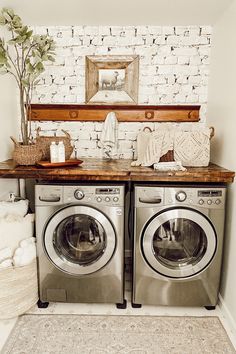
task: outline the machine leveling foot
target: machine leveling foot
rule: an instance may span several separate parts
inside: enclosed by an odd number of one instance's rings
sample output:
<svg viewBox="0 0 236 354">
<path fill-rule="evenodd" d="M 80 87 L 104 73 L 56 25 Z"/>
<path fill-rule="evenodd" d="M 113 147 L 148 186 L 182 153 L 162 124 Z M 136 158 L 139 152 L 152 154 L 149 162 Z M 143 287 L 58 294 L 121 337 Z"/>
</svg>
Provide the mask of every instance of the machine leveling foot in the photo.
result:
<svg viewBox="0 0 236 354">
<path fill-rule="evenodd" d="M 125 298 L 123 303 L 117 303 L 116 305 L 117 309 L 126 309 L 127 307 L 127 302 Z"/>
<path fill-rule="evenodd" d="M 133 303 L 131 304 L 132 308 L 141 308 L 142 306 L 142 304 L 139 304 Z"/>
<path fill-rule="evenodd" d="M 206 306 L 204 307 L 208 310 L 215 310 L 216 307 L 214 306 Z"/>
<path fill-rule="evenodd" d="M 38 300 L 37 304 L 38 308 L 47 308 L 49 304 L 49 302 L 43 302 L 40 300 Z"/>
</svg>

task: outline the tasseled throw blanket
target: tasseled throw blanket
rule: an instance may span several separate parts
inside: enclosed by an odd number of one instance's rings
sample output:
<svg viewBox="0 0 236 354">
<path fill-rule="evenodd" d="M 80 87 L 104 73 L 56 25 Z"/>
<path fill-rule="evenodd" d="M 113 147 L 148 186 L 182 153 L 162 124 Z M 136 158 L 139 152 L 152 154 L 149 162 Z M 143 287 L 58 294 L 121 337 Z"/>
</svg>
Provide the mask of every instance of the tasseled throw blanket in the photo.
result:
<svg viewBox="0 0 236 354">
<path fill-rule="evenodd" d="M 173 150 L 173 134 L 174 134 L 173 130 L 164 129 L 160 129 L 160 130 L 152 132 L 144 131 L 138 134 L 137 139 L 137 155 L 138 159 L 132 162 L 130 166 L 151 166 L 155 163 L 159 162 L 160 158 L 164 155 L 170 150 Z"/>
</svg>

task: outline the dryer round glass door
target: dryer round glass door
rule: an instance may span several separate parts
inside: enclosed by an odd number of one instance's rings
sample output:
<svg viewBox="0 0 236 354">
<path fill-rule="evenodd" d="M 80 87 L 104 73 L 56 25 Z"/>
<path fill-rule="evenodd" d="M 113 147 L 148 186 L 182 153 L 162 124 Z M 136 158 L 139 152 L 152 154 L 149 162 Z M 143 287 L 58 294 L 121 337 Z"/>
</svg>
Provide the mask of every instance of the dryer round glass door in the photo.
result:
<svg viewBox="0 0 236 354">
<path fill-rule="evenodd" d="M 191 209 L 179 208 L 175 208 L 164 211 L 152 218 L 145 228 L 141 239 L 143 255 L 148 264 L 157 272 L 165 276 L 173 278 L 183 278 L 192 276 L 204 270 L 210 263 L 213 258 L 216 251 L 217 243 L 215 230 L 209 220 L 202 214 Z"/>
<path fill-rule="evenodd" d="M 61 209 L 55 213 L 47 224 L 44 235 L 44 248 L 50 260 L 56 267 L 65 272 L 75 275 L 79 275 L 90 274 L 100 269 L 106 265 L 112 257 L 116 246 L 116 235 L 113 226 L 107 217 L 101 212 L 91 207 L 83 206 L 70 206 Z"/>
</svg>

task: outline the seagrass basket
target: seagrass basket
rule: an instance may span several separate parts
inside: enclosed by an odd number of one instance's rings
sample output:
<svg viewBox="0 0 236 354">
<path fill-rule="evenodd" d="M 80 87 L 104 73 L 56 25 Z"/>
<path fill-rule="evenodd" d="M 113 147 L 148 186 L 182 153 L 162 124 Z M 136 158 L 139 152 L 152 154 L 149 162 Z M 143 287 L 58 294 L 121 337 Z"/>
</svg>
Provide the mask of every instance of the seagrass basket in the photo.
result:
<svg viewBox="0 0 236 354">
<path fill-rule="evenodd" d="M 46 161 L 50 161 L 50 146 L 52 142 L 59 143 L 59 141 L 63 141 L 65 148 L 65 159 L 68 160 L 73 152 L 73 148 L 71 144 L 71 139 L 70 135 L 67 131 L 63 130 L 60 130 L 66 135 L 64 136 L 40 136 L 40 133 L 41 129 L 39 126 L 36 130 L 36 144 L 38 148 L 38 149 L 42 151 L 42 159 L 40 160 Z"/>
<path fill-rule="evenodd" d="M 38 302 L 38 291 L 37 270 L 37 266 L 36 259 L 28 265 L 20 267 L 11 267 L 3 269 L 0 269 L 0 319 L 7 319 L 15 317 L 21 315 L 30 309 L 34 305 Z"/>
<path fill-rule="evenodd" d="M 37 144 L 24 145 L 16 141 L 14 137 L 10 137 L 14 144 L 15 145 L 13 153 L 13 159 L 17 164 L 22 165 L 34 165 L 39 161 L 41 160 L 42 156 L 42 151 L 35 145 Z"/>
</svg>

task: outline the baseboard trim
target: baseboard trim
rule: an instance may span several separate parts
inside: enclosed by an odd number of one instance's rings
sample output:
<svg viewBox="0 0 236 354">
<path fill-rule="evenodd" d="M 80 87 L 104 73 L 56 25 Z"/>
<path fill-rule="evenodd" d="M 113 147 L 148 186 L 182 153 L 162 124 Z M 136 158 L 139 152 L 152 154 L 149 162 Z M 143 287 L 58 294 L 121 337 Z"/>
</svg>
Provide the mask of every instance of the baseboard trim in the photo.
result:
<svg viewBox="0 0 236 354">
<path fill-rule="evenodd" d="M 225 318 L 228 329 L 233 337 L 236 343 L 236 323 L 230 312 L 230 311 L 220 293 L 219 295 L 219 302 L 218 304 L 221 311 L 222 316 Z"/>
</svg>

